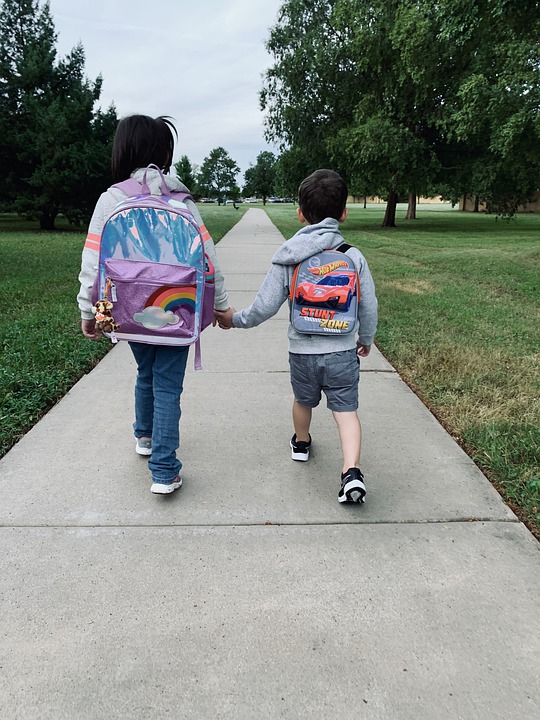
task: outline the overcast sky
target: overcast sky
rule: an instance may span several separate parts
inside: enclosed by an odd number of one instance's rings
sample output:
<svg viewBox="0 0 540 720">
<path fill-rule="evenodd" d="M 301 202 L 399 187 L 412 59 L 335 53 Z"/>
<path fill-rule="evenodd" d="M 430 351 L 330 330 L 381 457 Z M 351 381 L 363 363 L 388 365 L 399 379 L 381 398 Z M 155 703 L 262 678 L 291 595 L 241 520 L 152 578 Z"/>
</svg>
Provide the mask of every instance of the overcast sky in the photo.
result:
<svg viewBox="0 0 540 720">
<path fill-rule="evenodd" d="M 277 150 L 266 143 L 258 95 L 262 84 L 261 75 L 273 63 L 264 46 L 270 27 L 275 24 L 281 0 L 101 0 L 50 0 L 50 7 L 58 37 L 57 45 L 58 55 L 63 58 L 79 41 L 83 44 L 86 55 L 86 75 L 91 80 L 103 75 L 103 87 L 99 104 L 105 109 L 114 101 L 119 118 L 128 114 L 169 115 L 175 118 L 180 137 L 174 161 L 185 153 L 193 164 L 200 164 L 213 148 L 223 146 L 244 172 L 262 150 Z"/>
</svg>

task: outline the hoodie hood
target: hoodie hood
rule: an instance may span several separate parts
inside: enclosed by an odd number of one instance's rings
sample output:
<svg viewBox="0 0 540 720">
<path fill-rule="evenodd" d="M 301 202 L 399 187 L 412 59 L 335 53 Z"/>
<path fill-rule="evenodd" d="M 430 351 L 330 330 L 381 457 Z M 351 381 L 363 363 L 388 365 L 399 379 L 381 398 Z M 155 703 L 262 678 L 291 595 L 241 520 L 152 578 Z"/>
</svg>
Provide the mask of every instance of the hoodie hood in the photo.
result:
<svg viewBox="0 0 540 720">
<path fill-rule="evenodd" d="M 337 247 L 343 243 L 343 237 L 339 231 L 339 221 L 333 218 L 327 218 L 318 224 L 305 226 L 281 246 L 272 259 L 272 264 L 283 265 L 295 265 L 307 258 L 321 251 Z"/>
<path fill-rule="evenodd" d="M 146 178 L 151 194 L 156 195 L 162 195 L 161 188 L 162 182 L 161 177 L 158 171 L 152 168 L 147 171 L 147 176 Z M 175 192 L 190 192 L 186 186 L 175 177 L 164 174 L 165 180 L 169 189 Z M 131 176 L 134 179 L 142 183 L 146 168 L 141 168 L 133 172 Z"/>
</svg>

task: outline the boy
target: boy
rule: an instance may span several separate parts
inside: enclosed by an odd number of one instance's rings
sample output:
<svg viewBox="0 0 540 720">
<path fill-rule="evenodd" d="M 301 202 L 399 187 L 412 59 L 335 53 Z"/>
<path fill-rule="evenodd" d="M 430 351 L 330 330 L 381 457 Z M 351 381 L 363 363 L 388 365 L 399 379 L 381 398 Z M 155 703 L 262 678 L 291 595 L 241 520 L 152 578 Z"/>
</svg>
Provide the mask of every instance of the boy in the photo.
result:
<svg viewBox="0 0 540 720">
<path fill-rule="evenodd" d="M 294 395 L 292 414 L 295 432 L 290 443 L 293 460 L 307 462 L 312 440 L 309 432 L 313 408 L 319 404 L 322 390 L 338 427 L 343 457 L 343 464 L 338 501 L 363 503 L 366 492 L 363 475 L 360 469 L 361 427 L 357 412 L 358 404 L 359 358 L 368 356 L 374 339 L 377 323 L 377 302 L 374 285 L 366 260 L 357 248 L 348 247 L 345 252 L 353 261 L 359 276 L 360 286 L 357 323 L 354 333 L 333 335 L 305 334 L 297 332 L 290 323 L 288 329 L 291 382 Z M 225 329 L 253 327 L 274 316 L 288 297 L 294 270 L 298 263 L 323 250 L 338 249 L 344 243 L 338 225 L 346 219 L 347 186 L 341 177 L 333 170 L 318 170 L 301 182 L 299 190 L 298 218 L 305 226 L 280 247 L 272 259 L 272 264 L 251 307 L 237 312 L 233 308 L 215 313 L 219 326 Z"/>
</svg>

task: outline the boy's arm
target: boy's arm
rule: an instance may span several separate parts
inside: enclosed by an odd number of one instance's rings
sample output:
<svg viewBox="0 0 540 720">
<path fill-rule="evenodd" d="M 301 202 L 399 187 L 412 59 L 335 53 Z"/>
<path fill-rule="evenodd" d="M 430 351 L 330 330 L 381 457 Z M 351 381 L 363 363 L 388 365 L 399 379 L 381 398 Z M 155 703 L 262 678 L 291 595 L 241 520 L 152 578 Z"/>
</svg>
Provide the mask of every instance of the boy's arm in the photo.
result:
<svg viewBox="0 0 540 720">
<path fill-rule="evenodd" d="M 266 320 L 274 316 L 288 297 L 288 279 L 287 266 L 273 264 L 269 270 L 251 306 L 240 311 L 216 313 L 216 317 L 220 326 L 226 329 L 230 327 L 243 328 L 249 328 L 257 326 Z"/>
<path fill-rule="evenodd" d="M 370 348 L 374 341 L 378 320 L 378 303 L 375 292 L 374 282 L 369 269 L 367 262 L 362 255 L 362 263 L 359 275 L 360 289 L 360 298 L 358 310 L 358 315 L 359 325 L 357 346 L 363 349 L 363 354 L 359 352 L 360 356 L 367 356 Z"/>
<path fill-rule="evenodd" d="M 282 265 L 273 264 L 270 268 L 251 306 L 233 314 L 232 319 L 233 327 L 240 328 L 249 328 L 257 326 L 275 315 L 288 297 L 288 278 L 287 267 Z"/>
<path fill-rule="evenodd" d="M 225 285 L 224 277 L 220 267 L 213 239 L 210 234 L 203 221 L 199 211 L 194 202 L 188 200 L 186 204 L 199 226 L 204 244 L 204 249 L 214 267 L 215 275 L 215 290 L 214 307 L 218 310 L 225 310 L 229 307 L 228 294 Z"/>
</svg>

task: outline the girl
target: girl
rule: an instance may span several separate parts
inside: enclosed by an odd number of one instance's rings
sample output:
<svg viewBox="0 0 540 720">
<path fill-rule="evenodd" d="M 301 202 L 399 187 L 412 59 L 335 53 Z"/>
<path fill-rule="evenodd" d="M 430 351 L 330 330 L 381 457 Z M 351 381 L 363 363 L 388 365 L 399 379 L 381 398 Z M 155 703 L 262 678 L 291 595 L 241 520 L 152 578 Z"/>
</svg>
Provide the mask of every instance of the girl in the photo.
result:
<svg viewBox="0 0 540 720">
<path fill-rule="evenodd" d="M 180 401 L 189 347 L 161 346 L 130 342 L 130 346 L 136 361 L 138 370 L 135 391 L 135 421 L 133 426 L 136 439 L 136 453 L 150 457 L 149 466 L 152 476 L 151 492 L 158 494 L 172 493 L 182 485 L 180 474 L 181 463 L 176 456 L 179 440 Z M 153 118 L 142 115 L 133 115 L 120 120 L 113 143 L 111 166 L 114 184 L 132 178 L 142 183 L 143 174 L 149 164 L 154 164 L 168 174 L 173 156 L 176 128 L 168 117 Z M 91 221 L 82 256 L 82 264 L 79 279 L 81 284 L 78 301 L 82 319 L 82 331 L 86 338 L 97 339 L 103 336 L 96 328 L 92 310 L 91 291 L 97 272 L 100 239 L 104 224 L 114 207 L 127 196 L 119 188 L 109 188 L 98 200 Z M 215 310 L 228 310 L 228 296 L 217 260 L 213 241 L 204 224 L 194 203 L 188 199 L 187 205 L 200 227 L 205 250 L 215 269 Z M 152 194 L 161 195 L 161 177 L 156 170 L 150 169 L 147 174 L 147 183 Z M 189 191 L 177 178 L 166 177 L 167 186 L 174 192 Z"/>
</svg>

